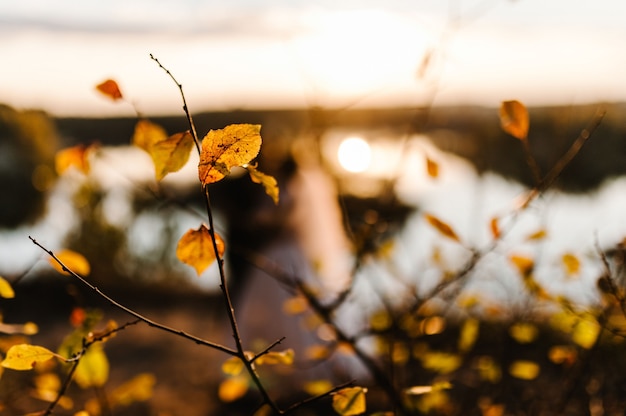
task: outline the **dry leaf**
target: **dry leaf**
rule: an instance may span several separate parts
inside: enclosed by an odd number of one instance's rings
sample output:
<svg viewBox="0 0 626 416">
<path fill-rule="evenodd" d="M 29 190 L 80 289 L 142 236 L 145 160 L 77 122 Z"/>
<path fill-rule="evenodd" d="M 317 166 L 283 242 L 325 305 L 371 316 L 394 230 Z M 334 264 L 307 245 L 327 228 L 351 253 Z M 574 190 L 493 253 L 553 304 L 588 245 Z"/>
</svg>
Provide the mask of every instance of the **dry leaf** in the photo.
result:
<svg viewBox="0 0 626 416">
<path fill-rule="evenodd" d="M 531 258 L 519 255 L 512 255 L 508 258 L 518 270 L 523 277 L 530 276 L 534 268 L 534 260 Z"/>
<path fill-rule="evenodd" d="M 494 239 L 499 239 L 501 235 L 501 230 L 499 224 L 499 220 L 497 217 L 493 217 L 490 222 L 490 230 L 492 235 Z"/>
<path fill-rule="evenodd" d="M 502 102 L 499 113 L 502 129 L 507 133 L 520 140 L 526 140 L 527 138 L 529 127 L 529 118 L 528 111 L 524 105 L 520 102 L 515 100 L 507 101 Z"/>
<path fill-rule="evenodd" d="M 90 271 L 90 264 L 86 258 L 81 254 L 71 250 L 66 249 L 58 252 L 56 256 L 68 269 L 77 274 L 83 276 L 89 275 Z M 63 267 L 56 261 L 50 257 L 49 261 L 55 270 L 62 274 L 69 275 L 69 273 L 63 270 Z"/>
<path fill-rule="evenodd" d="M 255 167 L 251 165 L 247 165 L 246 168 L 248 170 L 251 180 L 256 183 L 262 184 L 264 188 L 267 195 L 271 197 L 275 204 L 278 204 L 279 200 L 279 189 L 277 184 L 277 180 L 272 176 L 263 173 L 259 171 Z"/>
<path fill-rule="evenodd" d="M 108 79 L 101 83 L 96 86 L 96 89 L 103 94 L 115 101 L 119 100 L 123 98 L 123 96 L 117 82 L 111 79 Z"/>
<path fill-rule="evenodd" d="M 333 394 L 333 408 L 340 416 L 349 416 L 363 414 L 366 410 L 366 404 L 365 395 L 368 389 L 361 387 L 347 387 L 349 388 L 344 388 L 338 391 Z"/>
<path fill-rule="evenodd" d="M 428 157 L 426 157 L 426 162 L 427 172 L 429 176 L 433 178 L 437 178 L 439 175 L 439 167 L 438 163 L 437 163 Z"/>
<path fill-rule="evenodd" d="M 447 237 L 458 242 L 460 242 L 459 238 L 452 228 L 451 226 L 434 216 L 429 214 L 425 214 L 425 217 L 429 224 L 435 228 L 438 232 Z"/>
<path fill-rule="evenodd" d="M 567 253 L 562 256 L 562 262 L 566 272 L 570 276 L 575 276 L 579 274 L 580 270 L 580 265 L 581 267 L 580 260 L 575 255 L 570 253 Z"/>
<path fill-rule="evenodd" d="M 203 224 L 196 230 L 188 230 L 181 238 L 178 243 L 176 253 L 177 257 L 180 261 L 193 267 L 196 271 L 199 277 L 216 259 L 215 253 L 209 229 Z M 219 257 L 223 256 L 225 248 L 224 242 L 216 232 L 215 234 Z"/>
<path fill-rule="evenodd" d="M 198 170 L 201 183 L 205 185 L 219 181 L 229 174 L 231 169 L 236 166 L 244 166 L 250 163 L 258 154 L 260 150 L 262 141 L 260 134 L 261 125 L 241 124 L 234 124 L 220 130 L 212 130 L 202 139 L 202 148 Z"/>
<path fill-rule="evenodd" d="M 67 170 L 71 167 L 74 167 L 84 174 L 88 174 L 90 171 L 89 155 L 98 147 L 94 144 L 88 145 L 90 146 L 79 145 L 63 149 L 57 152 L 55 156 L 55 169 L 58 175 L 62 175 Z"/>
</svg>

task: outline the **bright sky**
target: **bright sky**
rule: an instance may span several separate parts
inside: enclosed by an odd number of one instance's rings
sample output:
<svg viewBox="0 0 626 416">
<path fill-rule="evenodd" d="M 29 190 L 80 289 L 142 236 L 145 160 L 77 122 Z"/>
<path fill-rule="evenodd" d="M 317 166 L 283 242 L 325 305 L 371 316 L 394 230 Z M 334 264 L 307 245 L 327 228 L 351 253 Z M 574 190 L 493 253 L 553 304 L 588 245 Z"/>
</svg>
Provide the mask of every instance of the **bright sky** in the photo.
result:
<svg viewBox="0 0 626 416">
<path fill-rule="evenodd" d="M 42 108 L 56 115 L 133 115 L 131 107 L 108 102 L 94 92 L 94 85 L 107 78 L 117 79 L 127 97 L 146 115 L 180 113 L 180 99 L 176 87 L 148 57 L 151 52 L 182 82 L 192 111 L 320 105 L 328 107 L 425 104 L 434 96 L 435 104 L 473 103 L 496 106 L 501 100 L 517 98 L 528 104 L 575 104 L 601 100 L 609 101 L 626 100 L 626 3 L 622 0 L 379 0 L 319 0 L 234 0 L 226 1 L 176 0 L 55 0 L 23 0 L 19 2 L 0 2 L 0 102 L 19 108 Z M 419 71 L 427 55 L 431 54 L 427 71 Z"/>
</svg>

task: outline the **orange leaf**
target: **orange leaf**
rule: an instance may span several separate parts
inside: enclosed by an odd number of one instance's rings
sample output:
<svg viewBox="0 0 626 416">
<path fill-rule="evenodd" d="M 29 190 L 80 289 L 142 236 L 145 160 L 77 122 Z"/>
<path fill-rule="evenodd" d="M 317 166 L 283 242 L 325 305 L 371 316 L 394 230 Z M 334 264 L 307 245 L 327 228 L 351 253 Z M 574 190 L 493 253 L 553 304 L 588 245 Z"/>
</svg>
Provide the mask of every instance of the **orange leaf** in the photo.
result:
<svg viewBox="0 0 626 416">
<path fill-rule="evenodd" d="M 455 241 L 460 242 L 459 238 L 452 228 L 446 223 L 434 216 L 429 214 L 425 214 L 425 217 L 429 224 L 439 231 L 443 235 Z"/>
<path fill-rule="evenodd" d="M 508 258 L 519 271 L 521 275 L 525 277 L 529 276 L 532 272 L 534 268 L 534 259 L 523 256 L 517 255 L 512 255 Z"/>
<path fill-rule="evenodd" d="M 244 166 L 251 162 L 259 153 L 262 141 L 260 134 L 261 125 L 241 124 L 234 124 L 226 127 L 220 130 L 212 130 L 202 139 L 202 148 L 198 170 L 201 183 L 205 185 L 219 181 L 229 174 L 231 169 L 236 166 Z"/>
<path fill-rule="evenodd" d="M 109 79 L 96 86 L 96 89 L 103 94 L 115 101 L 119 100 L 123 98 L 123 96 L 117 82 L 111 79 Z"/>
<path fill-rule="evenodd" d="M 528 111 L 524 105 L 520 102 L 515 100 L 507 101 L 502 102 L 499 113 L 501 125 L 502 129 L 507 133 L 520 140 L 526 140 L 527 138 L 529 127 L 529 118 Z"/>
<path fill-rule="evenodd" d="M 216 257 L 209 229 L 203 224 L 196 230 L 191 229 L 184 234 L 179 241 L 176 252 L 177 257 L 180 261 L 193 267 L 199 275 L 215 261 Z M 222 257 L 224 252 L 225 246 L 223 241 L 217 233 L 215 235 L 219 256 Z"/>
<path fill-rule="evenodd" d="M 578 274 L 580 270 L 580 260 L 574 255 L 570 253 L 567 253 L 562 256 L 562 262 L 564 266 L 566 273 L 570 276 L 574 276 Z"/>
<path fill-rule="evenodd" d="M 68 169 L 73 166 L 84 174 L 88 174 L 90 170 L 89 156 L 96 147 L 94 144 L 87 146 L 79 145 L 63 149 L 57 152 L 55 156 L 55 167 L 57 174 L 61 175 Z"/>
<path fill-rule="evenodd" d="M 492 235 L 494 239 L 498 239 L 499 238 L 501 234 L 501 230 L 499 224 L 499 220 L 497 217 L 493 217 L 490 222 L 490 228 Z"/>
<path fill-rule="evenodd" d="M 244 396 L 248 390 L 249 386 L 249 383 L 246 377 L 240 376 L 236 376 L 225 380 L 219 385 L 218 392 L 219 399 L 223 402 L 232 402 Z"/>
<path fill-rule="evenodd" d="M 56 253 L 56 257 L 70 270 L 82 276 L 88 275 L 90 272 L 90 265 L 87 259 L 82 255 L 74 251 L 65 249 L 60 251 Z M 59 265 L 54 259 L 50 258 L 49 261 L 55 270 L 62 274 L 69 275 L 69 273 L 63 270 L 62 266 Z"/>
<path fill-rule="evenodd" d="M 531 234 L 526 237 L 526 240 L 531 241 L 541 240 L 545 238 L 547 235 L 547 231 L 543 229 L 541 229 Z"/>
<path fill-rule="evenodd" d="M 265 190 L 266 194 L 272 198 L 275 204 L 278 204 L 279 200 L 279 189 L 277 184 L 277 180 L 273 176 L 267 175 L 259 171 L 253 165 L 249 165 L 245 168 L 248 170 L 251 180 L 256 183 L 262 184 Z"/>
<path fill-rule="evenodd" d="M 433 178 L 437 178 L 439 175 L 439 167 L 438 163 L 437 163 L 428 157 L 426 157 L 426 162 L 427 172 L 429 176 Z"/>
<path fill-rule="evenodd" d="M 133 143 L 147 152 L 152 158 L 155 168 L 155 173 L 157 181 L 161 180 L 169 173 L 178 171 L 187 163 L 189 156 L 194 144 L 192 135 L 188 132 L 178 133 L 168 137 L 166 131 L 161 127 L 147 120 L 140 120 L 136 126 L 133 138 Z"/>
</svg>

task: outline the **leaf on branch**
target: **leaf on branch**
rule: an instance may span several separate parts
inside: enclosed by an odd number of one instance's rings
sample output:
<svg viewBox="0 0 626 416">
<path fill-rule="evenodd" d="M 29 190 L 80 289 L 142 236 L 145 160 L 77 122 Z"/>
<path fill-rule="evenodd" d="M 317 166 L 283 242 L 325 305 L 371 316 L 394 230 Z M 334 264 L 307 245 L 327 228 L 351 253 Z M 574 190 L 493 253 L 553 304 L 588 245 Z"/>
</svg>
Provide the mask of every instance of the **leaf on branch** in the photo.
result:
<svg viewBox="0 0 626 416">
<path fill-rule="evenodd" d="M 76 382 L 81 388 L 85 389 L 93 387 L 102 387 L 108 379 L 109 373 L 109 363 L 101 343 L 97 343 L 91 345 L 80 359 L 79 363 L 74 374 L 74 378 Z"/>
<path fill-rule="evenodd" d="M 493 217 L 490 221 L 490 230 L 493 238 L 495 239 L 499 239 L 501 235 L 501 231 L 498 217 Z"/>
<path fill-rule="evenodd" d="M 13 289 L 8 281 L 1 276 L 0 277 L 0 297 L 7 299 L 14 298 L 15 294 Z"/>
<path fill-rule="evenodd" d="M 98 91 L 111 99 L 115 101 L 123 99 L 123 96 L 117 82 L 111 79 L 109 79 L 104 81 L 96 86 L 97 91 Z"/>
<path fill-rule="evenodd" d="M 332 381 L 325 379 L 314 380 L 305 382 L 303 388 L 306 393 L 312 396 L 317 396 L 329 392 L 333 387 Z"/>
<path fill-rule="evenodd" d="M 275 204 L 277 205 L 279 201 L 279 189 L 277 184 L 277 180 L 273 176 L 265 174 L 256 169 L 256 167 L 252 165 L 247 165 L 246 168 L 248 170 L 251 180 L 255 183 L 261 184 L 264 188 L 267 195 L 271 197 Z"/>
<path fill-rule="evenodd" d="M 519 255 L 510 255 L 509 259 L 513 265 L 517 268 L 521 275 L 526 278 L 532 274 L 534 267 L 534 260 L 531 258 Z"/>
<path fill-rule="evenodd" d="M 147 152 L 152 158 L 155 168 L 156 181 L 160 181 L 169 173 L 176 172 L 182 168 L 187 162 L 194 145 L 193 137 L 189 131 L 178 133 L 168 136 L 166 132 L 162 127 L 147 120 L 139 120 L 136 125 L 133 137 L 133 144 Z"/>
<path fill-rule="evenodd" d="M 240 375 L 243 370 L 245 366 L 243 362 L 239 357 L 234 356 L 227 359 L 221 366 L 222 372 L 228 375 L 235 376 Z"/>
<path fill-rule="evenodd" d="M 529 127 L 529 116 L 527 108 L 520 102 L 516 100 L 506 101 L 501 103 L 499 114 L 502 129 L 507 133 L 520 140 L 526 140 L 527 138 Z"/>
<path fill-rule="evenodd" d="M 540 366 L 536 363 L 532 361 L 522 360 L 517 360 L 512 363 L 509 368 L 509 374 L 514 377 L 519 379 L 526 380 L 533 380 L 539 375 L 540 371 Z"/>
<path fill-rule="evenodd" d="M 580 261 L 577 256 L 571 253 L 567 253 L 562 256 L 562 262 L 566 272 L 568 276 L 572 277 L 578 275 L 580 271 L 580 267 L 581 265 Z"/>
<path fill-rule="evenodd" d="M 84 276 L 89 275 L 90 271 L 90 263 L 83 255 L 74 251 L 68 249 L 64 249 L 56 253 L 56 257 L 70 270 L 79 275 Z M 52 258 L 49 258 L 49 262 L 55 270 L 62 274 L 69 275 L 69 273 L 65 271 L 61 265 Z"/>
<path fill-rule="evenodd" d="M 268 365 L 282 364 L 287 365 L 293 365 L 295 353 L 293 349 L 289 348 L 289 349 L 282 351 L 271 351 L 259 357 L 255 362 L 259 365 L 267 364 Z"/>
<path fill-rule="evenodd" d="M 5 358 L 2 362 L 2 367 L 17 370 L 32 370 L 38 363 L 47 361 L 56 356 L 52 351 L 40 346 L 25 344 L 19 344 L 11 347 L 8 351 Z"/>
<path fill-rule="evenodd" d="M 460 242 L 458 235 L 454 231 L 451 226 L 434 216 L 429 214 L 425 214 L 425 217 L 429 224 L 435 228 L 439 233 L 455 241 Z"/>
<path fill-rule="evenodd" d="M 182 262 L 194 268 L 199 276 L 216 260 L 216 257 L 210 232 L 206 225 L 202 224 L 197 230 L 191 229 L 186 232 L 181 238 L 178 243 L 176 251 L 177 258 Z M 215 232 L 215 237 L 217 245 L 219 257 L 223 256 L 225 248 L 225 244 L 219 235 Z"/>
<path fill-rule="evenodd" d="M 426 166 L 428 175 L 432 178 L 438 178 L 439 174 L 439 164 L 430 158 L 426 156 Z"/>
<path fill-rule="evenodd" d="M 232 167 L 239 166 L 243 167 L 248 164 L 257 156 L 260 151 L 262 141 L 260 133 L 261 126 L 249 124 L 232 124 L 220 130 L 213 130 L 209 131 L 202 141 L 202 147 L 198 169 L 200 182 L 205 185 L 219 181 L 229 174 Z"/>
<path fill-rule="evenodd" d="M 75 168 L 84 174 L 88 174 L 90 171 L 89 155 L 97 148 L 97 144 L 91 144 L 87 146 L 81 144 L 58 151 L 55 156 L 55 169 L 58 175 L 61 175 L 71 167 Z"/>
<path fill-rule="evenodd" d="M 227 379 L 221 382 L 218 389 L 218 396 L 222 402 L 228 403 L 236 400 L 244 396 L 247 392 L 249 388 L 249 383 L 247 378 L 243 376 L 235 376 Z"/>
<path fill-rule="evenodd" d="M 361 387 L 347 387 L 333 393 L 333 408 L 338 415 L 345 416 L 358 415 L 364 413 L 366 410 L 366 402 L 365 395 L 368 389 Z"/>
<path fill-rule="evenodd" d="M 533 342 L 536 338 L 538 334 L 538 328 L 534 324 L 527 322 L 518 322 L 509 327 L 509 335 L 513 338 L 518 342 L 522 344 L 527 344 Z"/>
</svg>

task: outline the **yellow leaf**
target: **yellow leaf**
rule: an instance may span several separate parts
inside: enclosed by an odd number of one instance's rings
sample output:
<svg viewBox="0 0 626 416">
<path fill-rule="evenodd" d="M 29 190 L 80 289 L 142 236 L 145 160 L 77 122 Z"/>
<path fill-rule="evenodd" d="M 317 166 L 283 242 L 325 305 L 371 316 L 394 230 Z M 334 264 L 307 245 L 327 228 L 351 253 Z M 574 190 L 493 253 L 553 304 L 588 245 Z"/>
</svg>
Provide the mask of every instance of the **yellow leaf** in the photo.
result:
<svg viewBox="0 0 626 416">
<path fill-rule="evenodd" d="M 321 380 L 317 380 L 309 381 L 305 383 L 303 388 L 306 393 L 313 396 L 317 396 L 328 392 L 333 388 L 333 384 L 328 380 L 323 379 Z"/>
<path fill-rule="evenodd" d="M 222 372 L 228 375 L 235 376 L 240 375 L 243 370 L 245 366 L 241 359 L 233 356 L 227 359 L 221 366 Z"/>
<path fill-rule="evenodd" d="M 427 172 L 429 176 L 433 178 L 437 178 L 439 175 L 439 167 L 438 163 L 437 163 L 428 157 L 426 157 L 426 162 Z"/>
<path fill-rule="evenodd" d="M 56 253 L 56 257 L 64 264 L 66 268 L 81 276 L 87 276 L 90 272 L 90 264 L 86 258 L 81 254 L 71 250 L 65 249 Z M 62 266 L 57 263 L 54 259 L 50 258 L 49 261 L 55 270 L 62 274 L 69 275 L 69 273 L 64 270 Z"/>
<path fill-rule="evenodd" d="M 232 402 L 244 396 L 248 390 L 249 384 L 247 378 L 240 376 L 229 378 L 220 383 L 218 390 L 218 396 L 222 402 Z"/>
<path fill-rule="evenodd" d="M 259 365 L 268 364 L 268 365 L 279 364 L 289 365 L 293 364 L 295 353 L 293 349 L 289 348 L 289 349 L 282 351 L 274 352 L 276 351 L 271 351 L 261 356 L 254 361 Z"/>
<path fill-rule="evenodd" d="M 108 79 L 97 85 L 96 89 L 103 94 L 115 101 L 119 100 L 123 98 L 121 91 L 116 81 L 112 80 L 113 79 Z"/>
<path fill-rule="evenodd" d="M 369 320 L 371 328 L 376 331 L 382 331 L 387 329 L 391 326 L 392 322 L 392 318 L 389 313 L 385 310 L 379 310 L 372 314 Z"/>
<path fill-rule="evenodd" d="M 536 338 L 538 334 L 538 329 L 534 324 L 526 322 L 519 322 L 514 324 L 509 328 L 509 332 L 510 336 L 520 343 L 525 344 L 533 342 Z"/>
<path fill-rule="evenodd" d="M 502 375 L 500 366 L 496 362 L 492 357 L 488 356 L 481 356 L 476 362 L 474 366 L 478 372 L 481 379 L 496 384 L 500 381 Z"/>
<path fill-rule="evenodd" d="M 492 235 L 494 239 L 496 239 L 500 238 L 501 234 L 501 232 L 499 224 L 499 220 L 497 217 L 493 217 L 490 222 L 490 230 Z"/>
<path fill-rule="evenodd" d="M 80 359 L 79 363 L 74 374 L 74 379 L 79 386 L 84 389 L 92 387 L 102 387 L 108 379 L 109 371 L 109 363 L 101 343 L 97 343 L 91 345 Z"/>
<path fill-rule="evenodd" d="M 531 275 L 534 268 L 534 260 L 531 258 L 519 255 L 512 255 L 508 258 L 511 262 L 518 270 L 523 277 L 527 277 Z"/>
<path fill-rule="evenodd" d="M 179 171 L 187 162 L 194 145 L 193 136 L 188 131 L 168 136 L 166 132 L 162 127 L 147 120 L 139 120 L 136 125 L 133 137 L 133 144 L 147 152 L 151 156 L 155 169 L 156 180 L 160 181 L 169 173 Z"/>
<path fill-rule="evenodd" d="M 323 345 L 316 344 L 308 347 L 305 352 L 305 356 L 309 359 L 314 360 L 321 360 L 325 359 L 330 355 L 330 351 L 327 347 Z"/>
<path fill-rule="evenodd" d="M 602 329 L 598 322 L 594 320 L 588 319 L 581 319 L 576 325 L 573 330 L 572 335 L 572 340 L 577 344 L 586 349 L 592 348 L 596 341 Z"/>
<path fill-rule="evenodd" d="M 203 224 L 196 230 L 190 229 L 182 236 L 178 243 L 176 253 L 178 260 L 195 268 L 198 276 L 216 260 L 215 253 L 209 229 Z M 223 256 L 225 248 L 224 242 L 216 232 L 215 235 L 219 257 Z"/>
<path fill-rule="evenodd" d="M 541 229 L 527 236 L 526 239 L 528 241 L 535 241 L 544 239 L 547 235 L 547 231 L 543 229 Z"/>
<path fill-rule="evenodd" d="M 62 175 L 68 169 L 73 166 L 81 172 L 87 175 L 90 171 L 89 155 L 98 147 L 93 144 L 86 146 L 81 144 L 79 145 L 63 149 L 57 152 L 55 156 L 55 169 L 58 175 Z"/>
<path fill-rule="evenodd" d="M 263 173 L 259 171 L 255 167 L 251 165 L 247 165 L 246 167 L 253 182 L 261 184 L 264 188 L 267 195 L 271 197 L 275 204 L 278 204 L 279 200 L 279 189 L 277 184 L 277 180 L 272 176 Z"/>
<path fill-rule="evenodd" d="M 153 394 L 153 389 L 156 382 L 156 379 L 154 375 L 149 373 L 141 373 L 119 386 L 110 394 L 109 399 L 111 405 L 128 405 L 134 402 L 144 401 L 150 399 Z"/>
<path fill-rule="evenodd" d="M 47 361 L 56 356 L 53 352 L 43 347 L 25 344 L 19 344 L 11 347 L 8 351 L 5 358 L 2 362 L 3 367 L 15 370 L 30 370 L 35 367 L 38 363 Z"/>
<path fill-rule="evenodd" d="M 460 242 L 459 238 L 452 228 L 446 223 L 434 216 L 429 214 L 425 214 L 425 218 L 431 226 L 433 226 L 438 232 L 447 237 L 458 242 Z"/>
<path fill-rule="evenodd" d="M 361 387 L 347 387 L 349 388 L 344 388 L 338 391 L 333 394 L 333 408 L 339 415 L 344 416 L 358 415 L 364 413 L 366 410 L 366 404 L 365 395 L 368 389 Z"/>
<path fill-rule="evenodd" d="M 301 314 L 308 310 L 309 305 L 307 300 L 302 296 L 295 296 L 284 301 L 282 307 L 282 311 L 290 315 L 296 315 Z"/>
<path fill-rule="evenodd" d="M 212 130 L 202 139 L 202 148 L 198 170 L 201 183 L 205 185 L 219 181 L 229 174 L 231 169 L 236 166 L 243 166 L 251 162 L 258 154 L 260 150 L 262 141 L 260 133 L 261 126 L 248 124 L 234 124 L 226 127 L 220 130 Z"/>
<path fill-rule="evenodd" d="M 428 352 L 421 357 L 423 368 L 442 374 L 447 374 L 452 372 L 459 368 L 462 362 L 461 357 L 455 354 L 440 352 Z"/>
<path fill-rule="evenodd" d="M 0 297 L 8 299 L 13 298 L 14 298 L 15 294 L 13 289 L 8 281 L 1 276 L 0 277 Z"/>
<path fill-rule="evenodd" d="M 528 111 L 524 105 L 520 102 L 515 100 L 507 101 L 502 102 L 499 113 L 501 125 L 502 129 L 507 133 L 520 140 L 526 140 L 527 138 L 529 127 L 529 118 Z"/>
<path fill-rule="evenodd" d="M 580 270 L 580 261 L 575 255 L 570 253 L 567 253 L 562 256 L 562 262 L 566 272 L 570 276 L 574 276 L 579 274 Z"/>
<path fill-rule="evenodd" d="M 539 375 L 540 371 L 540 367 L 537 363 L 530 361 L 522 360 L 518 360 L 513 362 L 509 368 L 509 373 L 514 377 L 525 380 L 533 380 Z"/>
<path fill-rule="evenodd" d="M 473 346 L 475 342 L 479 332 L 480 323 L 477 319 L 471 318 L 465 321 L 461 329 L 459 338 L 458 347 L 459 351 L 466 352 L 470 350 Z"/>
<path fill-rule="evenodd" d="M 41 400 L 49 402 L 56 400 L 59 391 L 61 387 L 61 380 L 55 373 L 47 372 L 38 375 L 34 379 L 35 389 L 33 393 L 33 396 Z M 68 396 L 62 396 L 58 402 L 59 406 L 66 410 L 70 410 L 73 406 L 73 402 Z"/>
</svg>

